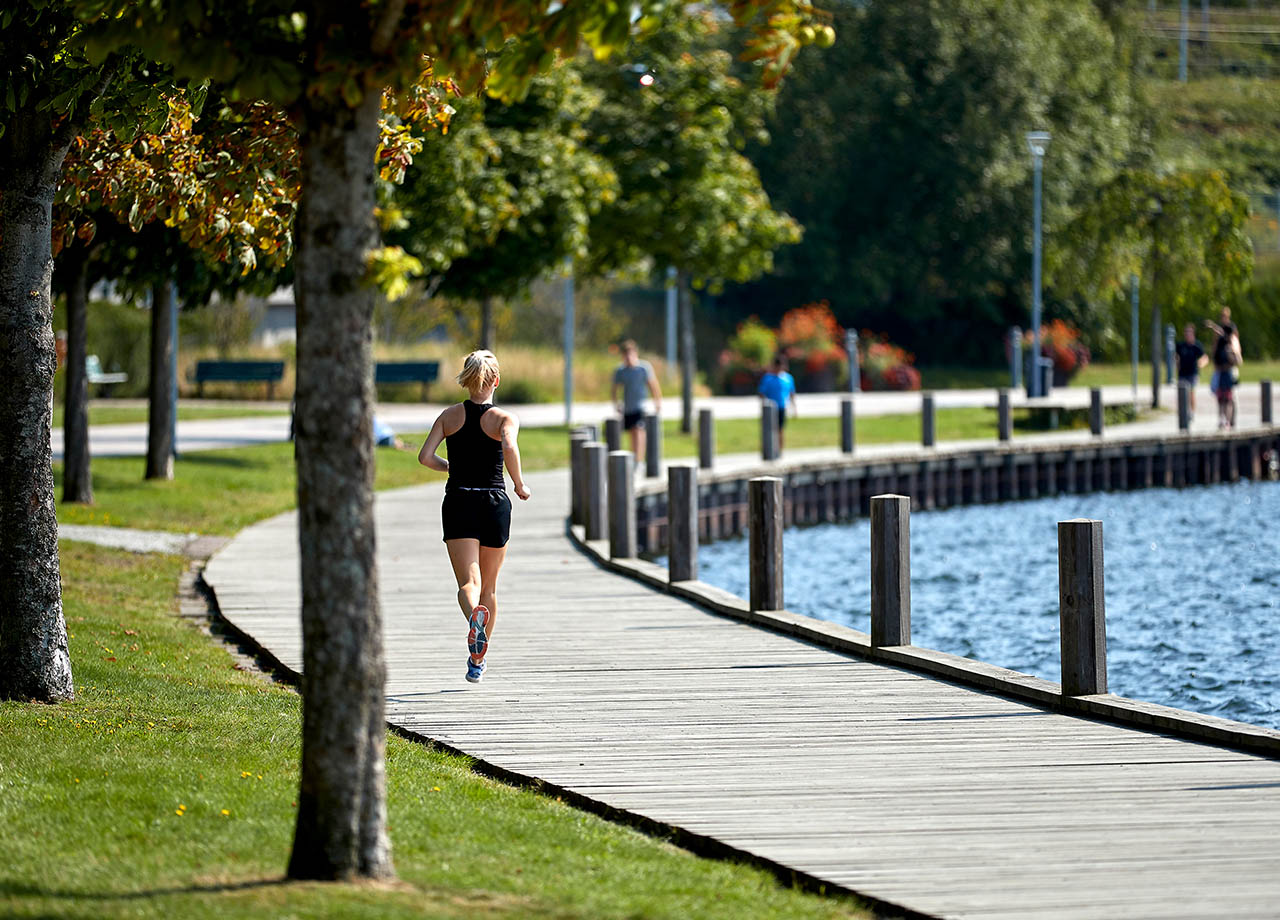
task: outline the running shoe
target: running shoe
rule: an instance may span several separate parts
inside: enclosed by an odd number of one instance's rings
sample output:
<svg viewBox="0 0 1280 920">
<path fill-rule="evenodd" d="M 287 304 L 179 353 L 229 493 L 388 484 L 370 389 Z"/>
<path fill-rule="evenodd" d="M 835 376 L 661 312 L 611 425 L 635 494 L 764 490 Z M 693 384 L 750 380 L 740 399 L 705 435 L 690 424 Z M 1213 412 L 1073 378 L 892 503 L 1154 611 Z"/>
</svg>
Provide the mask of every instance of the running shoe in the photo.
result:
<svg viewBox="0 0 1280 920">
<path fill-rule="evenodd" d="M 485 606 L 479 605 L 474 609 L 469 622 L 468 647 L 471 658 L 478 662 L 482 662 L 487 651 L 487 636 L 486 629 L 489 619 L 489 612 Z"/>
<path fill-rule="evenodd" d="M 475 683 L 481 682 L 486 666 L 484 662 L 476 662 L 468 658 L 467 669 L 465 678 L 468 682 Z"/>
</svg>

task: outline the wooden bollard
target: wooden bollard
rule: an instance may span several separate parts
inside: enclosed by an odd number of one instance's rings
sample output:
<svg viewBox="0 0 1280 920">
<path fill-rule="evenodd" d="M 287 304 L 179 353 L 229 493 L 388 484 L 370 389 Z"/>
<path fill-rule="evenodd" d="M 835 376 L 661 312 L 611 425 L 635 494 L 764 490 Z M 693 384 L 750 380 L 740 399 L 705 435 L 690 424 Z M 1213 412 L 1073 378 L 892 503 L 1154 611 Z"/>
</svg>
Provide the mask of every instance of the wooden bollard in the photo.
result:
<svg viewBox="0 0 1280 920">
<path fill-rule="evenodd" d="M 645 455 L 645 475 L 650 478 L 658 477 L 661 472 L 662 440 L 663 435 L 660 417 L 656 414 L 650 414 L 645 417 L 646 444 Z"/>
<path fill-rule="evenodd" d="M 586 485 L 584 510 L 585 518 L 584 524 L 586 540 L 600 540 L 605 538 L 608 513 L 607 502 L 607 446 L 599 441 L 586 443 L 583 447 Z"/>
<path fill-rule="evenodd" d="M 1178 427 L 1179 431 L 1189 431 L 1191 415 L 1190 410 L 1190 386 L 1185 382 L 1179 381 L 1177 388 L 1177 407 Z"/>
<path fill-rule="evenodd" d="M 840 423 L 841 441 L 841 449 L 844 454 L 853 454 L 855 450 L 855 408 L 853 396 L 844 396 L 841 400 L 841 419 Z"/>
<path fill-rule="evenodd" d="M 1090 392 L 1090 402 L 1089 417 L 1091 434 L 1098 436 L 1103 435 L 1104 425 L 1104 417 L 1102 391 L 1100 387 L 1091 387 Z"/>
<path fill-rule="evenodd" d="M 1260 385 L 1261 393 L 1261 423 L 1268 425 L 1273 424 L 1272 381 L 1268 379 L 1261 381 Z"/>
<path fill-rule="evenodd" d="M 922 395 L 921 412 L 921 421 L 922 443 L 923 447 L 933 447 L 936 442 L 936 424 L 935 399 L 933 393 L 926 393 Z"/>
<path fill-rule="evenodd" d="M 680 464 L 668 466 L 668 562 L 670 582 L 693 580 L 698 578 L 698 505 L 697 468 L 691 464 Z"/>
<path fill-rule="evenodd" d="M 779 610 L 783 608 L 783 480 L 776 477 L 758 477 L 748 481 L 750 609 L 755 610 Z"/>
<path fill-rule="evenodd" d="M 636 554 L 636 523 L 634 497 L 634 475 L 635 457 L 628 451 L 618 450 L 609 453 L 608 500 L 610 559 L 634 558 Z"/>
<path fill-rule="evenodd" d="M 998 441 L 1006 442 L 1012 439 L 1012 420 L 1009 390 L 1001 387 L 998 391 Z"/>
<path fill-rule="evenodd" d="M 712 469 L 714 463 L 715 445 L 714 414 L 712 409 L 704 408 L 699 411 L 698 431 L 699 435 L 699 468 L 708 470 Z"/>
<path fill-rule="evenodd" d="M 776 460 L 780 454 L 779 443 L 778 407 L 771 401 L 766 399 L 762 401 L 761 418 L 761 449 L 762 459 L 767 461 Z"/>
<path fill-rule="evenodd" d="M 907 496 L 890 494 L 873 496 L 870 501 L 871 541 L 871 643 L 874 647 L 910 645 L 910 530 L 909 519 L 911 499 Z"/>
<path fill-rule="evenodd" d="M 584 507 L 585 485 L 585 465 L 583 447 L 589 442 L 587 433 L 576 431 L 570 435 L 570 522 L 575 525 L 583 525 L 585 521 Z"/>
<path fill-rule="evenodd" d="M 1074 519 L 1058 522 L 1061 671 L 1062 694 L 1066 696 L 1107 693 L 1102 521 Z"/>
<path fill-rule="evenodd" d="M 622 449 L 621 444 L 621 437 L 622 431 L 621 424 L 621 420 L 617 418 L 610 418 L 605 420 L 605 442 L 610 453 Z"/>
</svg>

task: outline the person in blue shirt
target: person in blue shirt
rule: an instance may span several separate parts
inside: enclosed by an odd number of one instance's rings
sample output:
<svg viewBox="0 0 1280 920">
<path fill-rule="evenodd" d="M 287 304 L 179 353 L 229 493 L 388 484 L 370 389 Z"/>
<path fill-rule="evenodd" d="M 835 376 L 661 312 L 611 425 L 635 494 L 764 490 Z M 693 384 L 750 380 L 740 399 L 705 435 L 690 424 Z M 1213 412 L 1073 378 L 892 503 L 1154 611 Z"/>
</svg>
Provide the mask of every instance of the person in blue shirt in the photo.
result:
<svg viewBox="0 0 1280 920">
<path fill-rule="evenodd" d="M 796 387 L 794 379 L 786 369 L 786 359 L 780 355 L 773 359 L 769 371 L 762 376 L 757 390 L 763 398 L 772 402 L 778 409 L 778 442 L 779 450 L 783 448 L 784 430 L 788 403 L 793 413 L 796 413 L 795 391 Z"/>
</svg>

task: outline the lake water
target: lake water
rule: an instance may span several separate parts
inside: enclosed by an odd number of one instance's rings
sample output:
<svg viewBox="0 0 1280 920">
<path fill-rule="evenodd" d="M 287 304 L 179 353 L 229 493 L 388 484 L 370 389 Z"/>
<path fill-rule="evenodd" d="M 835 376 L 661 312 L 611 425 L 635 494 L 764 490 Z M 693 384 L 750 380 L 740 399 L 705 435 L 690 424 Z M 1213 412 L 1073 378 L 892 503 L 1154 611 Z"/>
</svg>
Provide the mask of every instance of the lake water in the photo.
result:
<svg viewBox="0 0 1280 920">
<path fill-rule="evenodd" d="M 912 643 L 1059 681 L 1056 522 L 1074 517 L 1103 520 L 1109 690 L 1115 694 L 1280 729 L 1280 482 L 1242 482 L 1228 485 L 1079 495 L 915 513 L 911 521 Z M 784 599 L 791 611 L 869 631 L 869 521 L 862 519 L 852 523 L 789 529 L 784 536 Z M 700 547 L 700 579 L 744 597 L 749 593 L 746 539 L 734 539 Z"/>
</svg>

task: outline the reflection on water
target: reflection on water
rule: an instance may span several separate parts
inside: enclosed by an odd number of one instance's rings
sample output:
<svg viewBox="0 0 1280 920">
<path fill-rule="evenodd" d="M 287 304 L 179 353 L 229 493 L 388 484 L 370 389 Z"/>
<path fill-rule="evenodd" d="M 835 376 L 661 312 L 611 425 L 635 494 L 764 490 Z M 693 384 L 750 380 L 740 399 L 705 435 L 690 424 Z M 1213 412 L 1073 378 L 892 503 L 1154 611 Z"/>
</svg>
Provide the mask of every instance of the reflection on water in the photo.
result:
<svg viewBox="0 0 1280 920">
<path fill-rule="evenodd" d="M 913 643 L 1056 680 L 1059 676 L 1056 521 L 1080 517 L 1103 520 L 1109 689 L 1116 694 L 1280 729 L 1280 482 L 1242 482 L 1230 485 L 1082 495 L 918 513 L 911 518 Z M 785 535 L 784 595 L 788 610 L 869 630 L 869 522 L 790 529 Z M 746 541 L 739 538 L 700 548 L 700 579 L 745 597 L 748 591 Z"/>
</svg>

